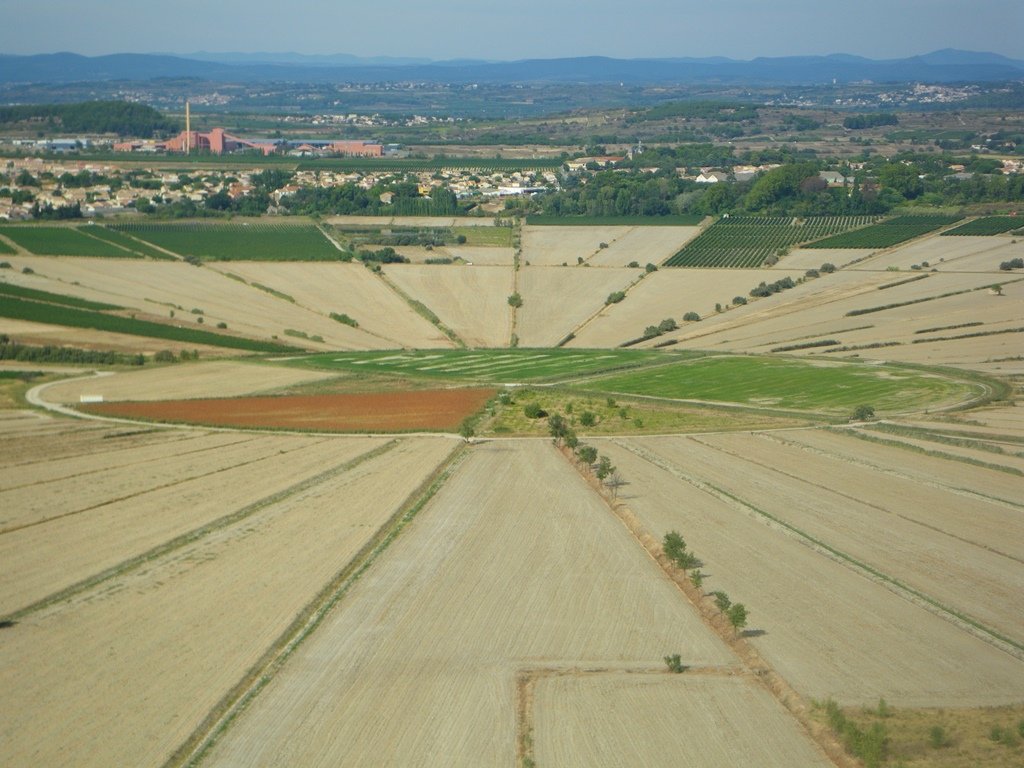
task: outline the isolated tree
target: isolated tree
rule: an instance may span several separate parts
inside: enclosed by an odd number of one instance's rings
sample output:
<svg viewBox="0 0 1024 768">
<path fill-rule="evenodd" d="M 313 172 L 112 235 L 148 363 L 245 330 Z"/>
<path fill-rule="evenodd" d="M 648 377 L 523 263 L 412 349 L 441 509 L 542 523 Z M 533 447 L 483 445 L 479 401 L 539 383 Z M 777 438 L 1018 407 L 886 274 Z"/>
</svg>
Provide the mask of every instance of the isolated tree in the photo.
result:
<svg viewBox="0 0 1024 768">
<path fill-rule="evenodd" d="M 669 671 L 673 673 L 681 673 L 686 670 L 686 666 L 682 664 L 680 654 L 673 654 L 664 656 L 664 661 Z"/>
<path fill-rule="evenodd" d="M 665 534 L 663 538 L 663 551 L 670 560 L 675 561 L 686 552 L 686 544 L 684 539 L 678 532 L 673 530 Z"/>
<path fill-rule="evenodd" d="M 509 305 L 515 308 L 521 307 L 523 304 L 522 298 L 518 292 L 514 292 L 509 296 L 507 301 Z"/>
<path fill-rule="evenodd" d="M 732 605 L 727 609 L 726 614 L 730 623 L 737 632 L 747 625 L 747 611 L 745 607 L 742 603 L 737 603 Z"/>
<path fill-rule="evenodd" d="M 721 591 L 716 591 L 712 593 L 716 606 L 723 612 L 727 612 L 731 605 L 731 600 L 725 592 Z"/>
<path fill-rule="evenodd" d="M 598 479 L 602 481 L 614 472 L 615 468 L 611 463 L 610 459 L 606 456 L 601 456 L 600 455 L 595 473 Z"/>
<path fill-rule="evenodd" d="M 690 573 L 690 580 L 694 587 L 700 589 L 703 583 L 704 575 L 700 570 L 695 570 Z"/>
<path fill-rule="evenodd" d="M 548 426 L 550 434 L 557 441 L 562 440 L 565 436 L 568 429 L 568 424 L 562 415 L 555 413 L 548 417 Z"/>
</svg>

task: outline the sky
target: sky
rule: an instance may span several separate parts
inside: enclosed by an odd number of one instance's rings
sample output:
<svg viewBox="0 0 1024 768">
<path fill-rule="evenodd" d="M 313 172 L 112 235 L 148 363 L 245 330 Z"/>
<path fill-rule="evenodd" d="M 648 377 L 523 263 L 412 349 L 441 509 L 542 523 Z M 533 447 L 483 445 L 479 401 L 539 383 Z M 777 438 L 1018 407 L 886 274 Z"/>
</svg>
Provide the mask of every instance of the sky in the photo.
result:
<svg viewBox="0 0 1024 768">
<path fill-rule="evenodd" d="M 732 0 L 724 4 L 705 0 L 396 0 L 386 3 L 346 0 L 197 0 L 103 0 L 85 5 L 79 0 L 48 0 L 44 4 L 0 0 L 0 9 L 9 2 L 0 30 L 0 54 L 28 54 L 67 51 L 88 55 L 128 52 L 286 52 L 429 58 L 439 60 L 462 58 L 509 60 L 597 55 L 621 58 L 650 58 L 723 56 L 731 58 L 848 53 L 874 58 L 901 58 L 944 48 L 993 52 L 1024 60 L 1024 2 L 1017 0 Z"/>
</svg>

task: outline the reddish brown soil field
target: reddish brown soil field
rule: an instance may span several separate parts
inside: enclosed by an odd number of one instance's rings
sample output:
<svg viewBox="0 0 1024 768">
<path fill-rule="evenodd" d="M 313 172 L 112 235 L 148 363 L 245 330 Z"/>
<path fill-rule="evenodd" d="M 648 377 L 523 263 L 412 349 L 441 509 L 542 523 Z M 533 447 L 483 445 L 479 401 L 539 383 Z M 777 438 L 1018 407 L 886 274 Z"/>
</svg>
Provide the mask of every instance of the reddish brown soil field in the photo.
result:
<svg viewBox="0 0 1024 768">
<path fill-rule="evenodd" d="M 465 418 L 477 411 L 496 393 L 494 389 L 451 389 L 390 393 L 200 399 L 145 402 L 116 402 L 82 405 L 81 409 L 90 413 L 165 422 L 180 422 L 206 425 L 356 432 L 435 430 L 455 430 Z"/>
</svg>

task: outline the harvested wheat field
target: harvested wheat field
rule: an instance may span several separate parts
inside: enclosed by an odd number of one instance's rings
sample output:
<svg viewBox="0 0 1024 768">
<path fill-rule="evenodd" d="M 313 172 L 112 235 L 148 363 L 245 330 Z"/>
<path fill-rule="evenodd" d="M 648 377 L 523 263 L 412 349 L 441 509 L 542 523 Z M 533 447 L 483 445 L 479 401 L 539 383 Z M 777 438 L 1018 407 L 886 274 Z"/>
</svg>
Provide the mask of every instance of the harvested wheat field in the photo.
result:
<svg viewBox="0 0 1024 768">
<path fill-rule="evenodd" d="M 728 306 L 736 295 L 746 295 L 748 291 L 762 281 L 779 279 L 784 275 L 766 270 L 665 268 L 647 275 L 629 291 L 623 301 L 607 306 L 577 332 L 577 337 L 569 345 L 583 348 L 599 346 L 612 346 L 640 337 L 647 326 L 656 325 L 666 318 L 672 318 L 681 324 L 683 315 L 694 310 L 704 319 L 715 316 L 715 305 Z M 795 280 L 797 273 L 790 273 Z"/>
<path fill-rule="evenodd" d="M 554 346 L 604 306 L 609 294 L 626 289 L 643 274 L 634 269 L 593 269 L 546 267 L 524 267 L 519 274 L 519 290 L 524 303 L 517 313 L 515 331 L 522 347 Z"/>
<path fill-rule="evenodd" d="M 587 261 L 601 251 L 601 244 L 605 242 L 610 247 L 619 239 L 624 237 L 635 228 L 628 226 L 571 226 L 525 225 L 521 229 L 522 259 L 525 264 L 540 266 L 576 265 L 580 259 Z M 627 260 L 622 266 L 630 261 L 639 259 L 635 257 Z"/>
<path fill-rule="evenodd" d="M 834 765 L 799 728 L 789 715 L 756 680 L 746 677 L 702 675 L 698 672 L 682 674 L 567 674 L 539 679 L 535 702 L 537 715 L 534 731 L 536 763 L 541 766 L 662 766 L 697 765 L 709 768 L 733 768 L 737 766 L 757 766 L 781 768 L 827 766 Z"/>
<path fill-rule="evenodd" d="M 608 244 L 607 248 L 600 250 L 587 261 L 594 266 L 613 266 L 624 267 L 635 261 L 643 268 L 648 262 L 658 265 L 672 256 L 701 231 L 697 226 L 639 226 L 632 228 Z"/>
<path fill-rule="evenodd" d="M 76 328 L 0 317 L 0 334 L 4 334 L 19 343 L 34 346 L 68 346 L 84 349 L 98 349 L 130 354 L 152 355 L 160 351 L 169 350 L 175 353 L 199 351 L 204 358 L 237 354 L 234 350 L 194 343 L 152 338 L 83 328 Z M 38 366 L 33 366 L 33 370 L 38 370 Z"/>
<path fill-rule="evenodd" d="M 132 400 L 137 401 L 165 400 L 210 397 L 232 397 L 270 392 L 277 389 L 330 378 L 331 374 L 252 362 L 226 361 L 205 361 L 161 367 L 117 372 L 112 375 L 86 378 L 51 385 L 45 389 L 47 402 L 78 403 L 83 395 L 97 395 L 108 401 Z"/>
<path fill-rule="evenodd" d="M 805 249 L 795 248 L 783 257 L 772 267 L 772 271 L 793 270 L 818 270 L 823 264 L 830 263 L 839 268 L 860 262 L 875 252 L 870 249 L 821 249 L 811 248 Z"/>
<path fill-rule="evenodd" d="M 155 262 L 85 258 L 57 258 L 36 257 L 22 259 L 39 275 L 49 278 L 44 284 L 33 283 L 32 287 L 127 307 L 186 326 L 201 328 L 214 326 L 219 322 L 226 323 L 228 331 L 263 339 L 277 336 L 291 344 L 322 348 L 324 344 L 339 348 L 368 348 L 366 334 L 294 303 L 205 267 L 195 267 L 183 262 Z M 324 342 L 313 342 L 285 331 L 323 337 Z"/>
<path fill-rule="evenodd" d="M 838 513 L 831 512 L 833 492 L 819 487 L 815 492 L 830 524 L 811 531 L 806 517 L 787 514 L 788 503 L 799 504 L 798 482 L 769 468 L 708 448 L 702 439 L 676 437 L 640 439 L 601 444 L 628 482 L 619 495 L 657 538 L 677 529 L 702 562 L 705 593 L 721 590 L 750 609 L 750 641 L 779 674 L 805 696 L 861 705 L 876 702 L 880 696 L 904 706 L 994 705 L 1019 701 L 1024 687 L 1024 653 L 968 626 L 947 613 L 941 615 L 920 597 L 949 600 L 951 589 L 934 563 L 918 576 L 918 595 L 893 587 L 899 563 L 891 559 L 874 559 L 874 573 L 859 564 L 865 552 L 852 552 L 855 535 L 888 532 L 896 515 L 872 507 L 872 520 L 849 519 L 858 502 L 846 499 Z M 889 536 L 908 558 L 927 557 L 944 537 L 955 542 L 955 533 L 943 534 L 934 529 L 943 522 L 952 529 L 956 517 L 951 511 L 938 520 L 916 523 L 898 518 Z M 1003 596 L 989 594 L 989 601 L 1014 600 L 1013 576 L 990 572 L 988 584 L 1003 584 Z M 985 548 L 980 544 L 962 543 L 950 566 L 963 567 Z M 804 476 L 835 478 L 812 463 L 814 455 L 804 454 Z M 764 497 L 765 485 L 774 481 L 784 502 Z M 871 504 L 887 498 L 885 486 L 876 493 L 861 485 Z M 756 444 L 764 437 L 736 435 L 729 440 Z M 947 492 L 950 508 L 969 499 Z M 927 491 L 926 484 L 903 481 L 901 487 Z M 1016 513 L 1001 507 L 1005 521 L 1012 521 Z M 909 510 L 915 506 L 906 495 L 900 502 Z M 1016 612 L 1009 607 L 1007 619 L 1012 623 Z M 1012 566 L 1019 567 L 1013 559 L 1001 558 Z"/>
<path fill-rule="evenodd" d="M 936 234 L 881 253 L 874 257 L 854 265 L 852 269 L 887 269 L 891 267 L 909 271 L 914 264 L 925 270 L 934 268 L 941 272 L 986 272 L 999 273 L 999 264 L 1004 261 L 1024 255 L 1024 242 L 1012 243 L 1010 238 L 1003 236 L 942 236 Z"/>
<path fill-rule="evenodd" d="M 226 427 L 247 427 L 295 430 L 357 432 L 387 432 L 429 430 L 455 431 L 462 421 L 480 409 L 496 392 L 492 389 L 447 389 L 403 392 L 301 396 L 250 397 L 81 404 L 80 409 L 88 413 L 161 422 L 187 423 Z"/>
<path fill-rule="evenodd" d="M 298 305 L 329 318 L 331 313 L 347 315 L 358 323 L 358 327 L 366 336 L 363 348 L 389 348 L 395 346 L 409 346 L 417 348 L 448 347 L 452 344 L 436 327 L 415 312 L 404 299 L 363 266 L 354 264 L 313 262 L 232 262 L 221 264 L 210 264 L 209 268 L 240 277 L 253 285 L 263 285 L 291 297 Z"/>
<path fill-rule="evenodd" d="M 229 503 L 222 513 L 237 512 L 237 517 L 205 529 L 141 563 L 113 573 L 59 603 L 24 616 L 5 629 L 0 661 L 8 704 L 0 729 L 7 766 L 69 765 L 163 765 L 228 691 L 246 679 L 249 670 L 278 640 L 308 604 L 318 604 L 317 594 L 343 571 L 359 550 L 395 513 L 452 448 L 449 441 L 419 438 L 401 440 L 382 453 L 360 438 L 366 452 L 349 462 L 326 459 L 314 481 L 288 484 L 261 504 L 238 507 Z M 226 486 L 215 476 L 208 481 L 209 491 L 221 494 Z M 54 522 L 53 534 L 59 536 L 62 522 Z"/>
<path fill-rule="evenodd" d="M 514 276 L 511 268 L 478 266 L 386 265 L 384 271 L 388 279 L 412 299 L 420 302 L 440 318 L 442 323 L 453 330 L 468 346 L 508 346 L 510 334 L 511 309 L 507 302 L 514 289 Z"/>
<path fill-rule="evenodd" d="M 736 657 L 702 624 L 679 591 L 609 513 L 601 500 L 548 443 L 529 441 L 479 444 L 406 531 L 359 582 L 319 630 L 216 742 L 204 765 L 289 765 L 516 766 L 517 671 L 582 666 L 624 670 L 657 666 L 667 649 L 685 648 L 693 664 L 731 665 Z M 647 745 L 638 745 L 637 764 L 645 763 Z"/>
</svg>

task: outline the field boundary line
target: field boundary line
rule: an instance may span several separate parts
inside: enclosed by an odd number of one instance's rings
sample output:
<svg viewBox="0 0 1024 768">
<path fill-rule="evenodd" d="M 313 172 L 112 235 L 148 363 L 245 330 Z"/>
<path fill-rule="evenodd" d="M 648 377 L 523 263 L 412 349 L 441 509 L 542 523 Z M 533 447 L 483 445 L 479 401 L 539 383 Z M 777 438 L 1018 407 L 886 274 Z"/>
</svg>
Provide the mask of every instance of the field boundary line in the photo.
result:
<svg viewBox="0 0 1024 768">
<path fill-rule="evenodd" d="M 602 312 L 609 310 L 613 312 L 616 305 L 622 303 L 627 298 L 632 290 L 646 279 L 649 279 L 653 273 L 641 272 L 639 276 L 630 281 L 622 291 L 625 295 L 623 299 L 610 305 L 606 303 L 601 306 L 589 316 L 575 326 L 556 346 L 559 347 L 563 346 L 574 339 L 584 328 L 599 318 Z"/>
<path fill-rule="evenodd" d="M 306 448 L 309 446 L 299 446 L 278 453 L 244 461 L 233 465 L 191 476 L 183 480 L 175 480 L 147 488 L 143 490 L 103 501 L 97 504 L 83 508 L 66 512 L 39 520 L 6 528 L 0 529 L 0 536 L 35 527 L 95 510 L 106 506 L 177 486 L 183 483 L 212 477 L 218 474 L 254 464 L 269 458 L 292 453 Z M 240 441 L 239 443 L 222 446 L 226 448 L 243 443 L 247 441 Z"/>
<path fill-rule="evenodd" d="M 719 452 L 740 460 L 745 461 L 770 472 L 774 472 L 818 490 L 828 492 L 886 514 L 891 515 L 910 523 L 951 538 L 961 543 L 970 545 L 1017 562 L 1024 564 L 1024 559 L 979 542 L 974 541 L 946 531 L 941 528 L 840 491 L 833 487 L 829 487 L 748 457 L 729 449 L 711 444 L 700 439 L 700 435 L 689 435 L 691 439 L 710 450 Z"/>
<path fill-rule="evenodd" d="M 722 501 L 772 529 L 791 537 L 820 554 L 844 566 L 886 588 L 904 600 L 927 610 L 973 636 L 1020 660 L 1024 660 L 1024 644 L 1006 637 L 976 620 L 905 584 L 899 580 L 810 535 L 798 528 L 711 483 L 688 474 L 673 463 L 652 454 L 639 446 L 630 445 L 620 440 L 613 440 L 615 444 L 657 467 Z"/>
<path fill-rule="evenodd" d="M 391 290 L 397 295 L 417 314 L 439 330 L 458 348 L 467 348 L 466 342 L 456 334 L 454 330 L 445 325 L 433 311 L 423 303 L 413 298 L 401 289 L 382 271 L 374 272 L 383 282 Z"/>
<path fill-rule="evenodd" d="M 857 465 L 895 477 L 921 483 L 928 487 L 966 497 L 993 503 L 998 503 L 1014 509 L 1024 509 L 1024 505 L 1010 500 L 988 495 L 969 489 L 952 486 L 906 474 L 890 467 L 884 467 L 870 462 L 858 456 L 847 456 L 803 443 L 791 441 L 773 434 L 768 434 L 769 430 L 759 430 L 758 436 L 814 454 L 832 458 Z M 826 428 L 822 431 L 838 434 L 850 434 L 856 436 L 856 430 L 851 428 L 839 429 Z M 775 433 L 783 430 L 771 430 Z"/>
<path fill-rule="evenodd" d="M 218 703 L 164 764 L 164 768 L 197 767 L 234 721 L 243 713 L 283 667 L 292 654 L 311 636 L 348 592 L 445 484 L 469 454 L 468 444 L 461 444 L 452 451 L 406 498 L 360 549 L 299 613 L 293 622 L 285 629 L 241 679 Z"/>
<path fill-rule="evenodd" d="M 645 551 L 665 577 L 673 583 L 696 612 L 702 621 L 738 658 L 742 670 L 761 682 L 772 696 L 797 722 L 813 745 L 838 768 L 860 768 L 860 763 L 849 756 L 831 730 L 811 717 L 811 708 L 801 694 L 795 689 L 769 664 L 746 638 L 745 632 L 737 633 L 724 615 L 700 589 L 692 584 L 685 571 L 675 567 L 664 553 L 661 545 L 640 519 L 625 503 L 618 500 L 592 475 L 586 473 L 567 448 L 562 447 L 558 450 L 605 503 L 608 509 L 625 528 L 633 540 Z M 632 448 L 615 441 L 614 443 L 632 452 Z"/>
<path fill-rule="evenodd" d="M 316 475 L 275 493 L 264 497 L 192 530 L 179 535 L 159 545 L 110 567 L 0 618 L 4 620 L 16 621 L 56 603 L 69 600 L 110 580 L 129 573 L 156 559 L 197 541 L 215 532 L 233 525 L 274 504 L 352 470 L 356 466 L 389 451 L 398 445 L 399 440 L 395 439 Z"/>
</svg>

